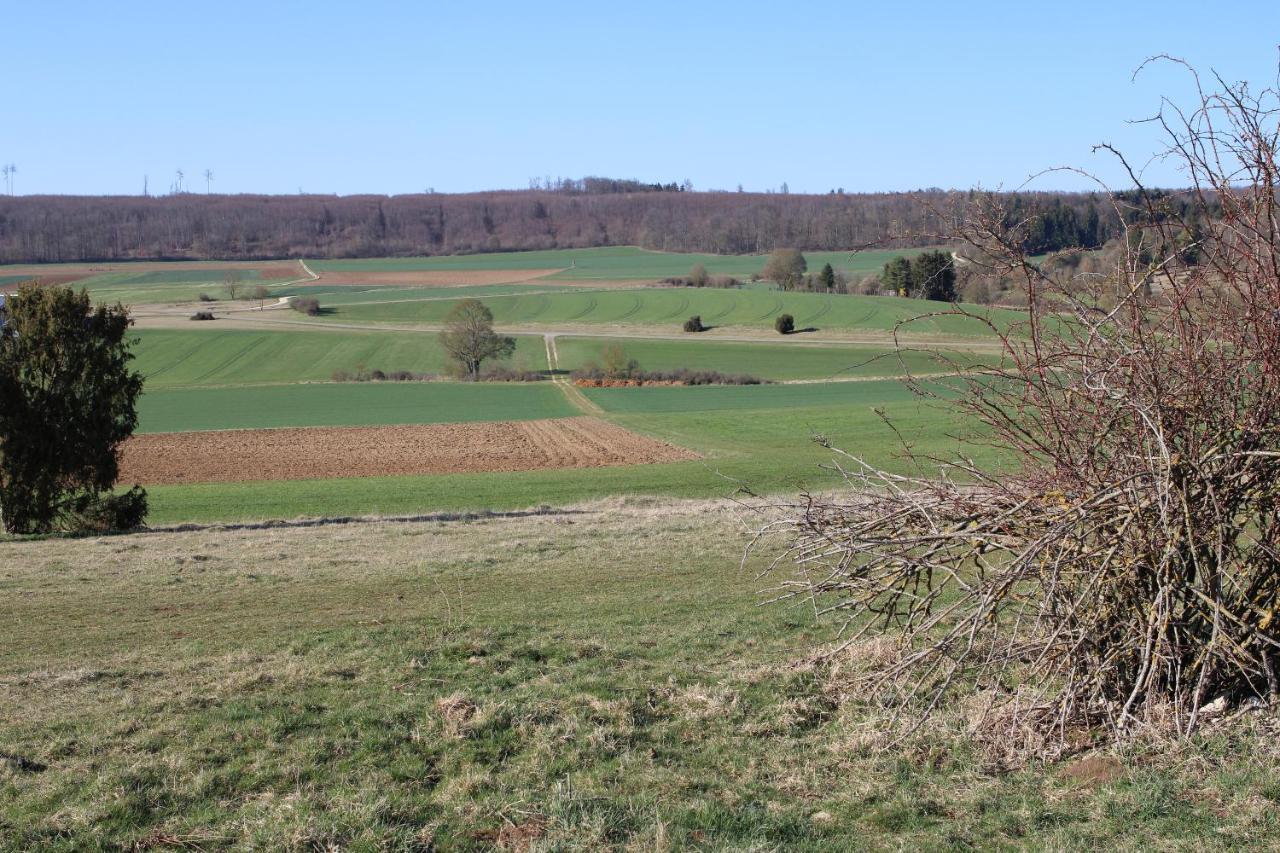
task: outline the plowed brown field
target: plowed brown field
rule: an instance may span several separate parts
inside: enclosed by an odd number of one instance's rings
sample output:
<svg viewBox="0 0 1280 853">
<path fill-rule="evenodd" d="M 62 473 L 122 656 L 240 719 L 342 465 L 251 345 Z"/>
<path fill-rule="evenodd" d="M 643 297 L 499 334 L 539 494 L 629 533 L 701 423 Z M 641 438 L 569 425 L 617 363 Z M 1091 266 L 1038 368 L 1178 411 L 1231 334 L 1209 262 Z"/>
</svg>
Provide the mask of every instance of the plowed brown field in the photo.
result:
<svg viewBox="0 0 1280 853">
<path fill-rule="evenodd" d="M 150 485 L 191 483 L 313 479 L 394 475 L 521 471 L 560 468 L 577 468 L 678 461 L 699 458 L 692 452 L 643 436 L 597 418 L 578 417 L 535 421 L 345 428 L 308 428 L 149 434 L 131 437 L 122 449 L 120 482 Z"/>
</svg>

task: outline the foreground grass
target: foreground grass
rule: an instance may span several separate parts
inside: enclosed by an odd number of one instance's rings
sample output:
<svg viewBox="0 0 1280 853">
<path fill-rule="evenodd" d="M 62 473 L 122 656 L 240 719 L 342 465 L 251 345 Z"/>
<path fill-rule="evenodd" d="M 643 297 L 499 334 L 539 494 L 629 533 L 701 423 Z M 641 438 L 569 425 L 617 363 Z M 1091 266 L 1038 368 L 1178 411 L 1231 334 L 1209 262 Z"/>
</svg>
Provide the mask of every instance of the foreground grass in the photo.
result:
<svg viewBox="0 0 1280 853">
<path fill-rule="evenodd" d="M 1246 845 L 1277 830 L 1280 772 L 1270 720 L 1258 719 L 1191 744 L 1175 755 L 1136 751 L 1105 758 L 1106 773 L 1082 774 L 1072 765 L 993 772 L 962 737 L 945 729 L 888 751 L 869 748 L 882 715 L 849 690 L 839 668 L 813 663 L 811 651 L 832 636 L 805 608 L 757 607 L 759 583 L 737 566 L 743 528 L 733 514 L 709 504 L 659 505 L 634 502 L 591 506 L 560 515 L 475 522 L 389 523 L 0 544 L 0 847 L 11 850 L 128 848 L 419 849 L 967 849 L 975 847 L 1182 849 Z"/>
</svg>

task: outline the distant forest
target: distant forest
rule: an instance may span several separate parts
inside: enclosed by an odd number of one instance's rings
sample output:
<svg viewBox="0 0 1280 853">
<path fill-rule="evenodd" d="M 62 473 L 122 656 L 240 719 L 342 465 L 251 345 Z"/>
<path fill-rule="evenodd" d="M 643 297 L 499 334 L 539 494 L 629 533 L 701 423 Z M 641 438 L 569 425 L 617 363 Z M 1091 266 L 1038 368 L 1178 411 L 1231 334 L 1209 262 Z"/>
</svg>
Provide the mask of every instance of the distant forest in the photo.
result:
<svg viewBox="0 0 1280 853">
<path fill-rule="evenodd" d="M 0 263 L 112 261 L 134 259 L 211 259 L 338 258 L 427 255 L 631 245 L 657 250 L 733 254 L 762 253 L 783 247 L 805 250 L 842 250 L 865 246 L 906 247 L 937 243 L 968 194 L 935 190 L 905 193 L 804 195 L 783 193 L 693 192 L 682 186 L 592 178 L 518 191 L 387 196 L 283 196 L 178 194 L 154 197 L 0 196 Z M 1090 194 L 1028 193 L 1010 200 L 1018 218 L 1033 217 L 1026 248 L 1035 253 L 1073 246 L 1096 248 L 1118 233 L 1119 223 L 1103 197 Z"/>
</svg>

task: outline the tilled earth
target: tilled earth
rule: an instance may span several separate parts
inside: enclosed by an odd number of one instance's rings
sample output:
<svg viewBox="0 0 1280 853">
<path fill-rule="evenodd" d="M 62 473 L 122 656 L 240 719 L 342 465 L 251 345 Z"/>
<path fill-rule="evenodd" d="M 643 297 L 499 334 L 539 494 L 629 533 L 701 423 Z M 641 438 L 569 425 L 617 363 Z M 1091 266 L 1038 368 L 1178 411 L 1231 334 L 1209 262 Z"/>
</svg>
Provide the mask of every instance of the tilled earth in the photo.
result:
<svg viewBox="0 0 1280 853">
<path fill-rule="evenodd" d="M 401 475 L 521 471 L 683 461 L 698 458 L 692 451 L 675 447 L 591 416 L 527 421 L 342 428 L 301 428 L 146 434 L 130 438 L 122 448 L 120 482 L 149 485 Z"/>
</svg>

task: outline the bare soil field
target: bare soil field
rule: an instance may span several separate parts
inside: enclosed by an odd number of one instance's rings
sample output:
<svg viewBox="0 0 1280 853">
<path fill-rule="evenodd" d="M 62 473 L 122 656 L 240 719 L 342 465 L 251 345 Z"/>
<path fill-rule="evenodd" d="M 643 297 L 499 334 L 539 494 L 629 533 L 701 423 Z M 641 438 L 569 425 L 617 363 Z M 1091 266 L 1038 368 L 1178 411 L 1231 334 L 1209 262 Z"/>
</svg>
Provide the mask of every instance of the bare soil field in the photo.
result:
<svg viewBox="0 0 1280 853">
<path fill-rule="evenodd" d="M 635 433 L 591 416 L 533 421 L 348 428 L 300 428 L 147 434 L 130 438 L 123 447 L 120 466 L 122 482 L 148 485 L 427 474 L 503 472 L 564 468 L 580 468 L 682 461 L 699 458 L 695 453 Z"/>
<path fill-rule="evenodd" d="M 391 285 L 438 286 L 442 287 L 457 286 L 506 284 L 529 281 L 562 271 L 558 269 L 527 269 L 523 270 L 440 270 L 356 271 L 338 271 L 318 270 L 320 281 L 330 285 Z"/>
</svg>

